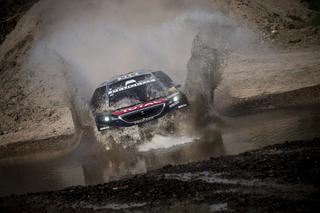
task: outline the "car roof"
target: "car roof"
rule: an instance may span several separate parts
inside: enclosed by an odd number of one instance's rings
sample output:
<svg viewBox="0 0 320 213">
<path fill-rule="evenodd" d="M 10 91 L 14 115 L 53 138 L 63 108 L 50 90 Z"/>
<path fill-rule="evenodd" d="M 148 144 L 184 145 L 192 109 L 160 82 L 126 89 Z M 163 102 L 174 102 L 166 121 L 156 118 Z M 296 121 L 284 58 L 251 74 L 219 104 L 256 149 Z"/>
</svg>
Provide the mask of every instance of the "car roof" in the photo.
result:
<svg viewBox="0 0 320 213">
<path fill-rule="evenodd" d="M 132 78 L 138 76 L 147 74 L 151 74 L 151 73 L 156 71 L 156 70 L 140 69 L 142 70 L 138 70 L 131 72 L 127 73 L 117 76 L 113 77 L 109 80 L 102 83 L 97 87 L 99 88 L 105 86 L 111 85 L 120 81 L 121 81 Z"/>
</svg>

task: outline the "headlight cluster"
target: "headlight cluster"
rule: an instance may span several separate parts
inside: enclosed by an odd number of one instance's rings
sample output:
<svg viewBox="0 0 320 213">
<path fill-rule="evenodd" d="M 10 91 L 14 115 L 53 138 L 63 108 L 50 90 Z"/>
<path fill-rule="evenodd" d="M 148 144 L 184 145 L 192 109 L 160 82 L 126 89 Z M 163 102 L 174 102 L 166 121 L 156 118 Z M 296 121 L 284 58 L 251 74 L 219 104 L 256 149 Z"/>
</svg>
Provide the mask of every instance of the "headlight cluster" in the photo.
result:
<svg viewBox="0 0 320 213">
<path fill-rule="evenodd" d="M 99 121 L 103 123 L 108 122 L 110 122 L 112 119 L 112 117 L 108 115 L 103 115 L 99 117 Z"/>
<path fill-rule="evenodd" d="M 173 102 L 178 102 L 180 100 L 180 96 L 178 95 L 177 95 L 172 98 Z"/>
<path fill-rule="evenodd" d="M 104 116 L 104 121 L 107 122 L 111 121 L 111 117 L 109 116 Z"/>
</svg>

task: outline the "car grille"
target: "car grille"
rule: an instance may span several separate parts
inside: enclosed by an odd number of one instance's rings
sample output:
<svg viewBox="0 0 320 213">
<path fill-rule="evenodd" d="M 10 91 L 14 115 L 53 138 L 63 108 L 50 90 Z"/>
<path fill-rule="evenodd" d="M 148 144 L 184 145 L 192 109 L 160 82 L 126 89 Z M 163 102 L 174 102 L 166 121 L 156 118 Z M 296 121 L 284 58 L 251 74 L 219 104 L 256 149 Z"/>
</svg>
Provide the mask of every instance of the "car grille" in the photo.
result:
<svg viewBox="0 0 320 213">
<path fill-rule="evenodd" d="M 155 116 L 161 113 L 162 110 L 164 106 L 164 104 L 159 104 L 161 105 L 158 105 L 148 108 L 137 111 L 121 116 L 124 121 L 129 122 L 133 122 L 140 121 L 140 120 Z"/>
</svg>

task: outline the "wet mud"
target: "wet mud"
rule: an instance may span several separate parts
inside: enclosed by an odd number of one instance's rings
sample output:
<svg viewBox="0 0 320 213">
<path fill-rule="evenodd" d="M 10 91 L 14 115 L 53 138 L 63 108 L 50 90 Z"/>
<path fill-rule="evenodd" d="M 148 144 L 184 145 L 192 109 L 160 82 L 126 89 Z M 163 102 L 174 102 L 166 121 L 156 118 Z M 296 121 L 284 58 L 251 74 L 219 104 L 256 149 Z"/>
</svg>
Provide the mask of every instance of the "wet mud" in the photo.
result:
<svg viewBox="0 0 320 213">
<path fill-rule="evenodd" d="M 89 185 L 100 184 L 125 178 L 157 169 L 167 165 L 178 165 L 206 160 L 213 157 L 228 156 L 262 148 L 269 145 L 308 138 L 320 137 L 318 130 L 320 126 L 320 114 L 316 109 L 302 112 L 293 111 L 277 111 L 248 116 L 233 118 L 220 118 L 221 124 L 214 123 L 197 131 L 178 134 L 158 130 L 158 133 L 145 138 L 142 142 L 130 146 L 125 144 L 125 140 L 120 143 L 114 142 L 111 146 L 107 146 L 96 139 L 96 132 L 90 128 L 83 128 L 81 135 L 81 140 L 78 146 L 72 152 L 53 160 L 32 160 L 33 156 L 23 161 L 13 161 L 5 165 L 0 165 L 0 195 L 17 194 L 62 189 L 66 187 L 77 185 Z"/>
<path fill-rule="evenodd" d="M 192 163 L 179 166 L 167 166 L 143 175 L 138 175 L 118 181 L 87 187 L 72 187 L 60 191 L 39 193 L 20 196 L 12 196 L 0 198 L 0 208 L 5 211 L 13 212 L 17 210 L 27 212 L 155 212 L 247 212 L 253 210 L 257 212 L 315 212 L 319 207 L 319 181 L 320 139 L 314 139 L 307 141 L 286 142 L 282 144 L 269 146 L 262 149 L 237 155 L 214 158 L 205 161 Z"/>
</svg>

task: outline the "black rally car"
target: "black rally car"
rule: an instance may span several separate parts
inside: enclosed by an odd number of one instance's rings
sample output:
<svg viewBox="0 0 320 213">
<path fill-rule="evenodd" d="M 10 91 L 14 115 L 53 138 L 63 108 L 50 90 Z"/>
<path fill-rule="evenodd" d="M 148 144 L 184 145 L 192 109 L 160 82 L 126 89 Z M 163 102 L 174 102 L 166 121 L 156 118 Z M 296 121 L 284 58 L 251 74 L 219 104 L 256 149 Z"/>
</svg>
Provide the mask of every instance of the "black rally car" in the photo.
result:
<svg viewBox="0 0 320 213">
<path fill-rule="evenodd" d="M 98 130 L 101 131 L 116 127 L 126 127 L 143 123 L 162 117 L 172 110 L 179 109 L 186 107 L 188 103 L 185 95 L 178 89 L 180 86 L 173 83 L 170 77 L 161 71 L 143 70 L 129 73 L 114 78 L 100 85 L 95 91 L 90 103 L 91 110 L 95 119 Z"/>
</svg>

